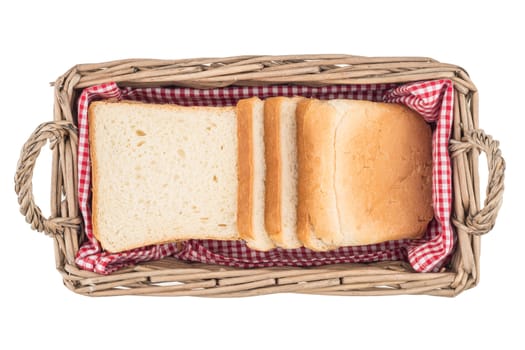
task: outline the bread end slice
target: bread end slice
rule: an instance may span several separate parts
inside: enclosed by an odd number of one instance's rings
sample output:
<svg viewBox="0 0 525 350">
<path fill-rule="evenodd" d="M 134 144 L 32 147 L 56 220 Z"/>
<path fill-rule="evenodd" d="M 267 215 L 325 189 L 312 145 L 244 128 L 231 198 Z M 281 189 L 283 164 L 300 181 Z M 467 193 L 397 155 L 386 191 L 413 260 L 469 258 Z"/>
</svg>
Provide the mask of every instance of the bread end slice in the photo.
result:
<svg viewBox="0 0 525 350">
<path fill-rule="evenodd" d="M 398 104 L 348 100 L 332 100 L 326 103 L 332 105 L 342 117 L 334 136 L 336 171 L 334 180 L 341 232 L 333 243 L 343 246 L 372 244 L 392 240 L 421 238 L 433 216 L 432 201 L 432 136 L 430 127 L 421 116 L 407 107 Z"/>
</svg>

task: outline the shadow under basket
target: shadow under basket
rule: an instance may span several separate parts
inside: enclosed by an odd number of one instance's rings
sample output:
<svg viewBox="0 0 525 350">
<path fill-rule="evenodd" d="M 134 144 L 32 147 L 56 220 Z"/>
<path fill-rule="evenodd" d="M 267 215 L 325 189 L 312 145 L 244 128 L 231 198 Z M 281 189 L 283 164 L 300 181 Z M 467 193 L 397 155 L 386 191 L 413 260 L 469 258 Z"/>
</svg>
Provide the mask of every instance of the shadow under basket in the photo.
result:
<svg viewBox="0 0 525 350">
<path fill-rule="evenodd" d="M 465 71 L 458 66 L 441 63 L 429 58 L 411 57 L 367 57 L 344 55 L 295 55 L 291 56 L 250 56 L 169 60 L 133 59 L 94 64 L 78 64 L 55 81 L 54 122 L 41 123 L 23 147 L 15 176 L 15 188 L 22 213 L 33 229 L 47 234 L 53 238 L 57 270 L 62 274 L 64 284 L 76 293 L 93 296 L 142 295 L 231 297 L 260 295 L 274 293 L 295 293 L 337 295 L 372 295 L 425 294 L 443 296 L 453 296 L 476 285 L 480 276 L 480 236 L 490 231 L 494 225 L 502 200 L 505 164 L 496 142 L 478 127 L 478 91 Z M 121 87 L 188 87 L 204 89 L 232 86 L 262 86 L 274 84 L 294 84 L 314 87 L 345 84 L 395 84 L 448 78 L 454 85 L 454 117 L 449 147 L 452 169 L 452 223 L 456 236 L 456 246 L 449 262 L 439 272 L 417 273 L 407 262 L 389 261 L 361 264 L 338 264 L 304 268 L 298 267 L 238 268 L 198 263 L 187 263 L 171 257 L 138 264 L 107 275 L 102 275 L 79 269 L 74 262 L 79 248 L 86 238 L 78 204 L 77 147 L 78 143 L 76 102 L 83 88 L 114 81 Z M 51 193 L 51 215 L 46 219 L 34 202 L 32 191 L 32 178 L 34 166 L 41 149 L 49 140 L 53 154 Z M 486 153 L 488 166 L 488 182 L 484 206 L 480 205 L 478 159 L 480 150 Z"/>
</svg>

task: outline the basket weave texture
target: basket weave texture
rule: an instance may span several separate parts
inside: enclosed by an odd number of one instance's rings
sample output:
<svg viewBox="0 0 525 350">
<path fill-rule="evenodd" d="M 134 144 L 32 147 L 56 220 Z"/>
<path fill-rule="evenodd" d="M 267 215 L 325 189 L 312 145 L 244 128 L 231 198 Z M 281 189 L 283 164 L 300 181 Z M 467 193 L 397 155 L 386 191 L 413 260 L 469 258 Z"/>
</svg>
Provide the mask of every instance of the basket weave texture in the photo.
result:
<svg viewBox="0 0 525 350">
<path fill-rule="evenodd" d="M 175 60 L 129 59 L 96 64 L 76 65 L 54 82 L 55 92 L 54 121 L 41 124 L 30 137 L 23 147 L 15 176 L 15 186 L 22 214 L 35 230 L 44 232 L 53 238 L 57 270 L 62 274 L 65 286 L 78 293 L 95 296 L 112 295 L 189 295 L 222 297 L 245 296 L 284 292 L 316 294 L 359 295 L 422 294 L 453 296 L 479 283 L 480 236 L 493 228 L 502 199 L 505 164 L 497 142 L 480 130 L 478 124 L 478 92 L 467 73 L 460 67 L 421 57 L 367 57 L 343 55 L 298 55 L 292 56 L 250 56 Z M 272 84 L 298 84 L 308 86 L 319 86 L 345 84 L 401 83 L 445 78 L 454 81 L 454 122 L 450 145 L 453 175 L 453 223 L 457 236 L 457 246 L 450 263 L 438 273 L 415 273 L 407 263 L 397 261 L 362 264 L 342 264 L 308 268 L 283 267 L 247 269 L 183 262 L 170 258 L 139 264 L 105 276 L 78 269 L 75 264 L 75 256 L 85 237 L 78 207 L 77 188 L 77 153 L 76 100 L 84 87 L 115 81 L 121 86 L 137 87 L 160 86 L 183 86 L 203 89 L 230 86 L 258 86 Z M 46 219 L 34 201 L 32 190 L 32 173 L 40 150 L 49 141 L 53 151 L 51 213 Z M 489 171 L 485 203 L 481 208 L 478 169 L 478 157 L 480 150 L 486 153 Z"/>
</svg>

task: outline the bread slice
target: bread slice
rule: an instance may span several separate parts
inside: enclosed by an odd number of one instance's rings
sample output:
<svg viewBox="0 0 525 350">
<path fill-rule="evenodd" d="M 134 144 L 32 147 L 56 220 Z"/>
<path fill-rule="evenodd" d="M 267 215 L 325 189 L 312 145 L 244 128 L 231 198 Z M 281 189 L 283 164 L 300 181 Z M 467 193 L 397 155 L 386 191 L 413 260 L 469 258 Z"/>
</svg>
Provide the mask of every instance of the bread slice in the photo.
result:
<svg viewBox="0 0 525 350">
<path fill-rule="evenodd" d="M 304 152 L 312 155 L 306 158 L 308 171 L 302 179 L 302 186 L 309 186 L 310 196 L 318 203 L 307 207 L 307 216 L 315 236 L 327 245 L 338 246 L 363 245 L 392 240 L 421 238 L 433 216 L 432 201 L 432 143 L 430 126 L 417 113 L 402 105 L 349 100 L 331 100 L 326 102 L 318 101 L 312 102 L 306 115 L 303 133 Z"/>
<path fill-rule="evenodd" d="M 296 111 L 296 134 L 298 169 L 297 189 L 298 193 L 297 218 L 297 237 L 306 248 L 317 251 L 324 251 L 336 248 L 334 244 L 327 244 L 317 237 L 318 231 L 327 225 L 323 225 L 318 221 L 327 220 L 326 216 L 335 211 L 335 194 L 330 198 L 326 198 L 327 186 L 331 186 L 330 170 L 333 170 L 333 157 L 326 157 L 322 155 L 333 153 L 333 148 L 327 143 L 323 143 L 324 150 L 318 146 L 324 138 L 327 130 L 334 129 L 333 120 L 327 119 L 325 124 L 324 118 L 326 113 L 331 112 L 331 108 L 320 101 L 312 99 L 304 99 L 298 103 Z M 329 227 L 330 231 L 335 228 Z M 320 128 L 315 132 L 315 128 Z M 331 231 L 324 234 L 329 234 Z M 331 207 L 324 206 L 331 205 Z"/>
<path fill-rule="evenodd" d="M 297 237 L 297 156 L 296 133 L 296 110 L 297 104 L 302 98 L 271 97 L 265 100 L 264 117 L 264 132 L 266 167 L 265 223 L 266 229 L 274 244 L 282 248 L 289 249 L 300 248 L 302 244 Z"/>
<path fill-rule="evenodd" d="M 118 102 L 92 102 L 88 110 L 91 158 L 92 162 L 92 218 L 94 235 L 108 252 L 117 252 L 147 245 L 187 239 L 205 239 L 230 240 L 239 238 L 236 222 L 237 200 L 237 160 L 236 117 L 234 107 L 186 107 L 170 105 Z"/>
<path fill-rule="evenodd" d="M 265 229 L 264 221 L 265 203 L 265 155 L 264 132 L 264 103 L 257 97 L 240 100 L 237 105 L 237 116 L 238 124 L 237 133 L 239 142 L 238 153 L 238 179 L 239 183 L 237 218 L 238 230 L 240 238 L 244 239 L 250 248 L 262 251 L 266 251 L 275 247 Z"/>
</svg>

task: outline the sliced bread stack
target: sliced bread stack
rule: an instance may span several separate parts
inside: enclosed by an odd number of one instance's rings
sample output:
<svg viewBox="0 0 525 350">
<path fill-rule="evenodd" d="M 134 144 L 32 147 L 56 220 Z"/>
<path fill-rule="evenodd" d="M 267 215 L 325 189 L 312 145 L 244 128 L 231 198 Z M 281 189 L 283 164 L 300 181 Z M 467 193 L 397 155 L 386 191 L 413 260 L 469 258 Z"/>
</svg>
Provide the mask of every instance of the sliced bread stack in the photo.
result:
<svg viewBox="0 0 525 350">
<path fill-rule="evenodd" d="M 420 238 L 433 216 L 431 180 L 431 130 L 421 116 L 401 105 L 345 100 L 320 101 L 316 99 L 276 97 L 263 101 L 255 97 L 238 101 L 237 107 L 188 107 L 134 103 L 95 102 L 90 105 L 89 116 L 93 187 L 92 216 L 94 233 L 106 250 L 115 252 L 146 245 L 189 239 L 244 240 L 251 249 L 264 251 L 278 247 L 288 249 L 303 247 L 323 251 L 349 245 L 371 244 L 393 239 Z"/>
</svg>

